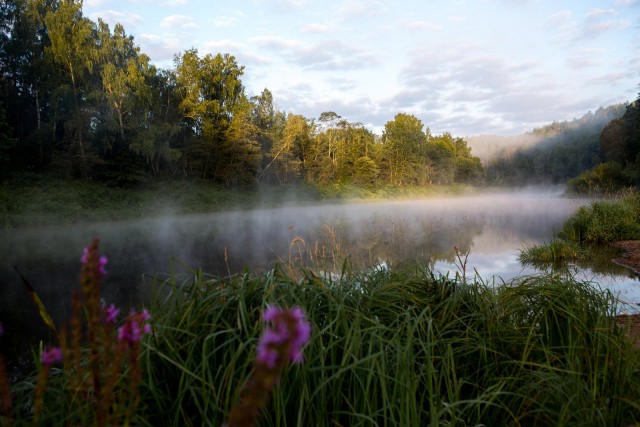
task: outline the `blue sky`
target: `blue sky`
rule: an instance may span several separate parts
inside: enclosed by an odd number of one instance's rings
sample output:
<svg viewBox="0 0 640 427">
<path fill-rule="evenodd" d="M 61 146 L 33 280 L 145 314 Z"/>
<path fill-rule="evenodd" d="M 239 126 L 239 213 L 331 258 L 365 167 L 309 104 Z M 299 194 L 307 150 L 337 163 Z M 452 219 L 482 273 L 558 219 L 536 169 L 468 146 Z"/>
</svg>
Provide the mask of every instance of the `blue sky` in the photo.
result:
<svg viewBox="0 0 640 427">
<path fill-rule="evenodd" d="M 101 18 L 112 26 L 119 21 L 158 67 L 174 68 L 173 55 L 194 47 L 201 53 L 231 53 L 246 70 L 242 79 L 249 97 L 269 88 L 279 109 L 316 119 L 323 111 L 333 111 L 352 122 L 359 122 L 377 133 L 398 113 L 414 114 L 435 133 L 450 132 L 456 136 L 483 134 L 514 135 L 557 120 L 570 120 L 605 105 L 635 100 L 640 89 L 640 0 L 289 0 L 84 0 L 83 13 L 93 20 Z"/>
</svg>

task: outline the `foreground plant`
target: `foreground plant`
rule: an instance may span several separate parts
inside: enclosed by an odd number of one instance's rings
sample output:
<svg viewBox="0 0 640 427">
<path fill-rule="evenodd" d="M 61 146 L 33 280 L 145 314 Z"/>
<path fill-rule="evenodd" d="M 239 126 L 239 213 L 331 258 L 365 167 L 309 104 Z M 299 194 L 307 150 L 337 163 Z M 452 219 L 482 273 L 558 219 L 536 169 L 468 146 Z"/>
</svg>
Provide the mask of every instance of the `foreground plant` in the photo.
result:
<svg viewBox="0 0 640 427">
<path fill-rule="evenodd" d="M 72 314 L 68 325 L 62 327 L 59 334 L 59 347 L 49 347 L 42 350 L 35 392 L 33 411 L 33 424 L 38 424 L 49 418 L 49 422 L 61 422 L 74 425 L 130 425 L 140 400 L 139 387 L 143 375 L 139 360 L 142 336 L 151 332 L 148 310 L 137 312 L 132 310 L 118 329 L 116 325 L 120 310 L 113 304 L 106 308 L 102 306 L 100 298 L 100 285 L 106 273 L 107 258 L 98 254 L 98 239 L 84 249 L 82 257 L 81 291 L 72 294 Z M 60 400 L 47 399 L 47 384 L 55 379 L 54 387 L 66 391 L 62 416 L 59 411 Z M 62 363 L 61 376 L 50 377 L 53 365 Z"/>
<path fill-rule="evenodd" d="M 303 359 L 302 347 L 310 340 L 311 326 L 307 321 L 301 308 L 283 309 L 273 306 L 269 306 L 263 315 L 263 321 L 271 323 L 272 327 L 266 328 L 260 339 L 254 364 L 253 374 L 242 393 L 241 400 L 231 411 L 229 415 L 228 427 L 247 427 L 255 425 L 259 417 L 261 410 L 267 402 L 269 395 L 279 383 L 281 374 L 285 367 L 290 363 L 301 363 Z"/>
</svg>

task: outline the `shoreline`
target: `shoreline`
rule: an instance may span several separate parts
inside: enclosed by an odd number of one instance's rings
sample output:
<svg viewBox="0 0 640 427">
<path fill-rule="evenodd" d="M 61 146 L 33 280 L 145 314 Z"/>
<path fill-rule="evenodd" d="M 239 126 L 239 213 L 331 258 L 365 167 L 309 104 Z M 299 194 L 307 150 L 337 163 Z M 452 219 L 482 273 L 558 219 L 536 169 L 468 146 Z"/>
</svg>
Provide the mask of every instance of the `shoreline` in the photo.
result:
<svg viewBox="0 0 640 427">
<path fill-rule="evenodd" d="M 612 260 L 614 263 L 630 269 L 636 273 L 640 274 L 640 240 L 625 240 L 612 243 L 611 246 L 624 250 L 620 257 Z"/>
</svg>

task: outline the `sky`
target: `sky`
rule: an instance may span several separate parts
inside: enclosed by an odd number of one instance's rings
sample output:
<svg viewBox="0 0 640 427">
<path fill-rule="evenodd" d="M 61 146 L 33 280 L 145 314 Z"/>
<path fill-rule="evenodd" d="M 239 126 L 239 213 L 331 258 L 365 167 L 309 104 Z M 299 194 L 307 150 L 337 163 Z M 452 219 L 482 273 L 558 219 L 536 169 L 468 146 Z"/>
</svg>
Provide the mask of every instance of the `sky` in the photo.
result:
<svg viewBox="0 0 640 427">
<path fill-rule="evenodd" d="M 449 132 L 458 137 L 483 134 L 516 135 L 555 121 L 571 120 L 604 106 L 636 100 L 640 91 L 640 0 L 236 0 L 83 0 L 83 15 L 97 22 L 98 17 L 112 26 L 119 22 L 158 68 L 175 69 L 174 55 L 195 47 L 201 57 L 207 54 L 228 53 L 235 57 L 238 64 L 245 67 L 242 79 L 247 96 L 259 95 L 266 87 L 272 93 L 277 109 L 313 119 L 330 110 L 351 122 L 360 123 L 379 135 L 398 112 L 415 115 L 434 134 Z"/>
</svg>

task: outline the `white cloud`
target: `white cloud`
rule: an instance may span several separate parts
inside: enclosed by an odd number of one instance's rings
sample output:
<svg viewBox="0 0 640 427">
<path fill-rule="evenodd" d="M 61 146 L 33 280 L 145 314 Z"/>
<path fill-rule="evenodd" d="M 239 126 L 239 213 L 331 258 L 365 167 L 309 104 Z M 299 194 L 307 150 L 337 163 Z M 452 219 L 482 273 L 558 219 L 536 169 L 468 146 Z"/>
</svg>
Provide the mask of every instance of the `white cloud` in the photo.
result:
<svg viewBox="0 0 640 427">
<path fill-rule="evenodd" d="M 273 50 L 275 54 L 279 55 L 285 60 L 310 69 L 330 71 L 364 68 L 368 67 L 377 63 L 376 56 L 360 46 L 347 43 L 341 40 L 326 40 L 314 43 L 305 42 L 274 36 L 259 36 L 251 38 L 250 42 L 259 46 L 263 49 Z"/>
<path fill-rule="evenodd" d="M 188 4 L 188 0 L 166 0 L 161 3 L 161 6 L 166 7 L 172 7 L 183 6 Z"/>
<path fill-rule="evenodd" d="M 213 19 L 213 23 L 215 27 L 220 28 L 232 27 L 238 24 L 239 21 L 237 17 L 231 16 L 220 16 Z"/>
<path fill-rule="evenodd" d="M 388 13 L 392 6 L 388 5 L 388 1 L 374 0 L 344 0 L 337 9 L 337 13 L 344 19 L 350 20 L 355 19 L 370 18 L 382 15 Z"/>
<path fill-rule="evenodd" d="M 586 19 L 589 20 L 596 19 L 602 16 L 612 16 L 617 15 L 617 12 L 613 9 L 606 10 L 604 9 L 593 9 L 586 14 Z"/>
<path fill-rule="evenodd" d="M 142 21 L 142 17 L 138 15 L 133 13 L 129 13 L 121 12 L 113 10 L 103 10 L 105 11 L 96 12 L 91 14 L 90 18 L 96 21 L 100 19 L 109 24 L 112 30 L 114 26 L 119 23 L 129 32 L 137 27 Z"/>
<path fill-rule="evenodd" d="M 331 31 L 331 27 L 325 24 L 319 23 L 310 23 L 310 24 L 303 26 L 300 30 L 301 33 L 306 34 L 321 34 L 328 33 Z"/>
<path fill-rule="evenodd" d="M 397 25 L 400 29 L 423 30 L 443 30 L 444 26 L 430 21 L 418 20 L 401 19 L 397 21 Z"/>
<path fill-rule="evenodd" d="M 171 15 L 166 17 L 160 22 L 160 26 L 164 28 L 169 28 L 174 29 L 178 28 L 183 29 L 195 29 L 199 27 L 196 23 L 193 22 L 191 16 L 181 15 Z"/>
<path fill-rule="evenodd" d="M 558 26 L 562 26 L 566 24 L 572 19 L 573 13 L 569 10 L 563 10 L 556 12 L 549 17 L 545 22 L 545 26 L 555 27 Z"/>
</svg>

